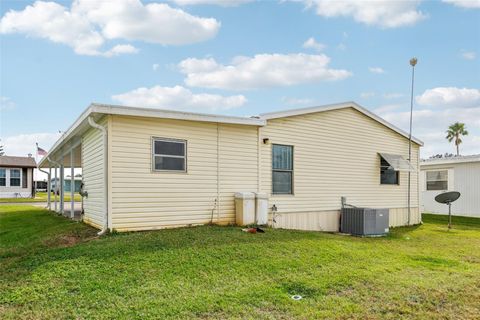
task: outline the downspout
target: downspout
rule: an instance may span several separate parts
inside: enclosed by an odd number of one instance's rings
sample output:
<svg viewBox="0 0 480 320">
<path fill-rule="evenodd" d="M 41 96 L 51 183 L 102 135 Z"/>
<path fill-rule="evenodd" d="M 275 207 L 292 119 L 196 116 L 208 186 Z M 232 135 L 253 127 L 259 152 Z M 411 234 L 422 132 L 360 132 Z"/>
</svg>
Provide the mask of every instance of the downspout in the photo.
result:
<svg viewBox="0 0 480 320">
<path fill-rule="evenodd" d="M 108 184 L 108 153 L 107 146 L 108 142 L 107 137 L 107 130 L 102 126 L 95 122 L 91 116 L 88 117 L 88 122 L 90 126 L 101 131 L 103 136 L 103 140 L 104 162 L 104 199 L 105 203 L 104 204 L 104 225 L 101 231 L 97 233 L 100 236 L 106 233 L 108 229 L 108 190 L 107 192 Z"/>
<path fill-rule="evenodd" d="M 47 174 L 48 178 L 47 189 L 47 206 L 50 210 L 50 189 L 49 191 L 50 185 L 50 173 L 38 167 L 37 169 L 41 172 Z"/>
</svg>

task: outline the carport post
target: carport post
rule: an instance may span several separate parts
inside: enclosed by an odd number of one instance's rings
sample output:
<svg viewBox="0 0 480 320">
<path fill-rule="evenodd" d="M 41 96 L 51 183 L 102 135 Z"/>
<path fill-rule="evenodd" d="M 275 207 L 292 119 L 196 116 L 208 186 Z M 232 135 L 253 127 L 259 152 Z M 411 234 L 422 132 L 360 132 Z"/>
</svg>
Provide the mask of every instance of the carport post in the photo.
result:
<svg viewBox="0 0 480 320">
<path fill-rule="evenodd" d="M 71 175 L 70 189 L 71 193 L 71 208 L 70 212 L 72 220 L 74 217 L 74 197 L 75 189 L 74 170 L 74 156 L 73 147 L 72 150 L 70 151 L 70 155 Z"/>
<path fill-rule="evenodd" d="M 47 206 L 50 211 L 51 209 L 51 165 L 49 161 L 49 171 L 47 183 Z"/>
<path fill-rule="evenodd" d="M 57 210 L 57 196 L 58 182 L 57 169 L 57 165 L 55 165 L 55 180 L 54 197 L 54 206 L 55 212 L 59 212 Z"/>
<path fill-rule="evenodd" d="M 63 214 L 64 214 L 64 158 L 62 157 L 60 165 L 60 213 Z"/>
</svg>

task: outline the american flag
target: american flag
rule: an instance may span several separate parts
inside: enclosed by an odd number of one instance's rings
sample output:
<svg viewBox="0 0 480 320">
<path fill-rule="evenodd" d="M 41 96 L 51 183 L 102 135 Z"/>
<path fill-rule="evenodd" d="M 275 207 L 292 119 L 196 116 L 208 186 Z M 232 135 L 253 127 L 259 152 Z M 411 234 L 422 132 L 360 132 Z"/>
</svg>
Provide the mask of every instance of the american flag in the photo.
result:
<svg viewBox="0 0 480 320">
<path fill-rule="evenodd" d="M 37 155 L 44 156 L 48 155 L 47 154 L 47 151 L 46 151 L 38 146 L 38 142 L 36 145 L 37 145 Z"/>
</svg>

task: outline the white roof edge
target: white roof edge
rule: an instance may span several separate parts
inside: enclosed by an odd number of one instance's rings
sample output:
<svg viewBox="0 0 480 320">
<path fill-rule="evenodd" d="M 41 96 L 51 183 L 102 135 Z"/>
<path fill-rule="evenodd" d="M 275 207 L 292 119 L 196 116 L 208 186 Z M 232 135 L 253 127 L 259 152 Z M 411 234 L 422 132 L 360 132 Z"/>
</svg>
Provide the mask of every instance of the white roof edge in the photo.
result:
<svg viewBox="0 0 480 320">
<path fill-rule="evenodd" d="M 472 156 L 454 157 L 451 159 L 447 159 L 443 158 L 439 159 L 433 159 L 425 160 L 420 162 L 420 167 L 425 166 L 431 166 L 449 164 L 456 164 L 465 163 L 476 162 L 480 162 L 480 155 L 476 156 L 476 155 Z"/>
<path fill-rule="evenodd" d="M 128 106 L 92 103 L 93 112 L 98 113 L 120 115 L 131 116 L 150 117 L 181 120 L 186 120 L 208 122 L 236 124 L 259 126 L 265 126 L 266 121 L 261 119 L 244 117 L 216 115 L 214 114 L 198 113 L 168 110 L 164 109 L 144 108 Z"/>
<path fill-rule="evenodd" d="M 367 109 L 352 101 L 347 102 L 311 107 L 295 109 L 291 109 L 282 111 L 260 114 L 260 119 L 264 119 L 266 120 L 282 118 L 312 113 L 334 110 L 351 107 L 382 124 L 405 137 L 409 139 L 409 134 L 401 129 L 390 123 Z M 422 141 L 412 136 L 412 141 L 423 147 L 424 143 Z"/>
<path fill-rule="evenodd" d="M 182 120 L 209 122 L 235 124 L 245 125 L 262 126 L 266 124 L 265 120 L 254 118 L 240 117 L 198 113 L 187 112 L 167 110 L 160 109 L 146 108 L 95 103 L 91 103 L 80 115 L 75 121 L 55 143 L 50 149 L 46 156 L 44 156 L 38 165 L 40 167 L 46 162 L 48 157 L 60 147 L 64 141 L 68 140 L 74 131 L 92 114 L 107 114 L 131 116 L 148 117 Z"/>
</svg>

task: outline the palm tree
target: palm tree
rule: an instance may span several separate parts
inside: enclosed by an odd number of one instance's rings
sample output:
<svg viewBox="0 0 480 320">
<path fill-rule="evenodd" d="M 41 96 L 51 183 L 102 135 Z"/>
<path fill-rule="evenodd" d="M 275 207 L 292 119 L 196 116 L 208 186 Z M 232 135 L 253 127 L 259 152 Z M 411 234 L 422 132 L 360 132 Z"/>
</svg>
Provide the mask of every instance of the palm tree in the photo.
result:
<svg viewBox="0 0 480 320">
<path fill-rule="evenodd" d="M 465 125 L 466 124 L 457 122 L 449 126 L 448 130 L 446 132 L 447 134 L 446 139 L 451 143 L 454 139 L 455 141 L 454 142 L 456 146 L 457 154 L 458 157 L 459 153 L 459 146 L 462 142 L 461 136 L 463 136 L 468 135 L 468 131 L 465 129 Z"/>
</svg>

